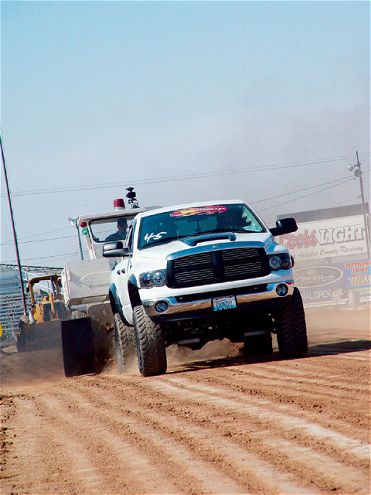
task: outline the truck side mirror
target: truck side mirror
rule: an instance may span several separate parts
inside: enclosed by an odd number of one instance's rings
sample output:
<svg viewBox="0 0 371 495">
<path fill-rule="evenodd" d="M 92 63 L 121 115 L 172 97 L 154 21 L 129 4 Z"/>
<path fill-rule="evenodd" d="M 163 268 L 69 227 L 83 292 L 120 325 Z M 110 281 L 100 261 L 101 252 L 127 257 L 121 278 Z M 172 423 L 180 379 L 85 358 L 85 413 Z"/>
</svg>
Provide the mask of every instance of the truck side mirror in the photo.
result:
<svg viewBox="0 0 371 495">
<path fill-rule="evenodd" d="M 283 235 L 286 234 L 294 232 L 298 230 L 298 227 L 294 218 L 284 218 L 276 221 L 276 227 L 269 229 L 273 236 Z"/>
<path fill-rule="evenodd" d="M 115 241 L 117 242 L 113 242 L 105 243 L 103 247 L 103 257 L 125 257 L 129 255 L 129 250 L 126 246 L 124 249 L 122 241 Z"/>
</svg>

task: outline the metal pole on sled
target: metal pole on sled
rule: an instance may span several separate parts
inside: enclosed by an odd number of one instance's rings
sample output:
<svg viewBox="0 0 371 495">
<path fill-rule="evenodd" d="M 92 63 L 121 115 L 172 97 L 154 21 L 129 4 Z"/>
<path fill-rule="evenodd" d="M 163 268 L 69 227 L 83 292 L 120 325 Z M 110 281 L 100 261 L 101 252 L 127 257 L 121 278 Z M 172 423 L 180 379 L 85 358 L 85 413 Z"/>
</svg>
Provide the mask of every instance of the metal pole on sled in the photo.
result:
<svg viewBox="0 0 371 495">
<path fill-rule="evenodd" d="M 83 254 L 81 239 L 79 227 L 77 221 L 78 221 L 78 217 L 69 217 L 68 219 L 71 225 L 76 227 L 79 247 L 80 257 L 82 261 L 84 259 Z"/>
<path fill-rule="evenodd" d="M 18 241 L 15 227 L 13 210 L 9 186 L 6 163 L 3 146 L 2 137 L 0 133 L 0 142 L 2 162 L 2 166 L 4 174 L 7 195 L 10 213 L 12 229 L 17 263 L 18 271 L 20 282 L 23 310 L 24 316 L 27 316 L 27 306 L 22 277 L 22 272 L 19 251 L 18 245 Z"/>
</svg>

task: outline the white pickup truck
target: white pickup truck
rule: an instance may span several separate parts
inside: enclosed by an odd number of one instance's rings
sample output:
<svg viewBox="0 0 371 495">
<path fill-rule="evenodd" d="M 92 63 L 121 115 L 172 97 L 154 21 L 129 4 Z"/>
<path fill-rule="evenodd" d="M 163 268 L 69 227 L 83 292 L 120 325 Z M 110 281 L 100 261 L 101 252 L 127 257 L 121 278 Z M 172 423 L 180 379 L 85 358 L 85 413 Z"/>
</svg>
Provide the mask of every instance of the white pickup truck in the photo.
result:
<svg viewBox="0 0 371 495">
<path fill-rule="evenodd" d="M 211 340 L 227 338 L 234 342 L 242 342 L 247 356 L 272 353 L 272 333 L 276 333 L 280 353 L 283 357 L 292 358 L 303 356 L 307 353 L 307 337 L 304 311 L 300 294 L 293 281 L 293 259 L 287 248 L 275 242 L 274 237 L 297 230 L 295 219 L 289 218 L 279 220 L 274 228 L 269 229 L 251 207 L 239 200 L 229 200 L 187 204 L 152 210 L 138 214 L 132 223 L 125 242 L 119 241 L 106 243 L 103 248 L 103 257 L 115 257 L 118 261 L 112 272 L 109 296 L 114 318 L 116 354 L 119 370 L 123 370 L 131 353 L 136 349 L 139 369 L 142 375 L 147 376 L 165 373 L 167 368 L 166 347 L 172 344 L 198 349 Z"/>
</svg>

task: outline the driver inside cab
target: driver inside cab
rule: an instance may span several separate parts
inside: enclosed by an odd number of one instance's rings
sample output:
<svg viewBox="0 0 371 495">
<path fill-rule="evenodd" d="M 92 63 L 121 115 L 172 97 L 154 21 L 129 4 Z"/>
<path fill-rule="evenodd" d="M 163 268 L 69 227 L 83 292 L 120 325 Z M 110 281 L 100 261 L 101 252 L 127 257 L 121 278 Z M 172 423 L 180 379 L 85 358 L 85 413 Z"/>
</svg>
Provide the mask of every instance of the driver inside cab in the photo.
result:
<svg viewBox="0 0 371 495">
<path fill-rule="evenodd" d="M 117 222 L 117 231 L 106 238 L 105 241 L 116 241 L 125 240 L 127 231 L 127 220 L 124 218 L 119 218 Z"/>
</svg>

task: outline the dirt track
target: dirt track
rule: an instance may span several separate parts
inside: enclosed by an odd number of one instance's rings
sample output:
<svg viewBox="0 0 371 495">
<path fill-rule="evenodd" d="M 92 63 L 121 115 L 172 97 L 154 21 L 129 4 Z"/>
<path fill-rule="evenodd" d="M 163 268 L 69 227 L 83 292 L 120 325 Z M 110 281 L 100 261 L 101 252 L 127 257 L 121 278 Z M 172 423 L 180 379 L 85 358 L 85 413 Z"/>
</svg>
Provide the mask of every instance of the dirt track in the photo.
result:
<svg viewBox="0 0 371 495">
<path fill-rule="evenodd" d="M 57 356 L 47 363 L 43 356 L 38 356 L 25 367 L 22 356 L 8 352 L 1 354 L 2 388 L 1 493 L 61 494 L 92 493 L 148 494 L 161 493 L 261 493 L 267 494 L 370 493 L 369 462 L 369 378 L 370 321 L 368 311 L 311 311 L 307 315 L 311 348 L 309 358 L 282 362 L 276 353 L 270 360 L 242 360 L 235 346 L 223 343 L 212 344 L 197 355 L 190 354 L 195 361 L 170 349 L 170 368 L 165 376 L 143 379 L 136 374 L 118 375 L 109 370 L 102 375 L 65 379 L 61 377 Z"/>
</svg>

